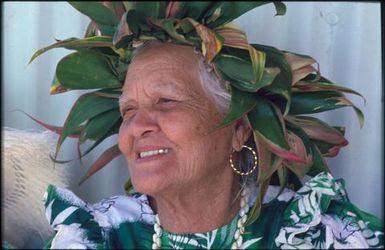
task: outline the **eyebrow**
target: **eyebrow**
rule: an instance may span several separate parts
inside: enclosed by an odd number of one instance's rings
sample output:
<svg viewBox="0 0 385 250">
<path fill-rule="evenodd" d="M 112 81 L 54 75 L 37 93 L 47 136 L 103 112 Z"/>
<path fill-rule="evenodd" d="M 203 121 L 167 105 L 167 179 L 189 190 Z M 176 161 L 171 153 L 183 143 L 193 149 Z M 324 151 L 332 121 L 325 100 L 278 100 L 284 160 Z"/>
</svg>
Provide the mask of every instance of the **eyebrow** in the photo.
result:
<svg viewBox="0 0 385 250">
<path fill-rule="evenodd" d="M 130 99 L 128 96 L 123 93 L 122 93 L 119 98 L 119 109 L 120 115 L 123 115 L 123 111 L 126 107 L 130 105 L 130 103 L 134 103 L 134 100 Z"/>
<path fill-rule="evenodd" d="M 176 84 L 175 82 L 169 81 L 167 82 L 161 82 L 156 85 L 155 90 L 156 91 L 161 91 L 165 89 L 170 92 L 179 96 L 186 93 L 180 86 L 180 84 Z M 124 93 L 123 92 L 119 98 L 119 107 L 121 108 L 127 106 L 129 103 L 134 102 L 127 94 Z"/>
<path fill-rule="evenodd" d="M 118 103 L 119 101 L 119 108 L 126 106 L 131 100 L 130 100 L 126 94 L 125 96 L 123 92 L 119 98 Z"/>
</svg>

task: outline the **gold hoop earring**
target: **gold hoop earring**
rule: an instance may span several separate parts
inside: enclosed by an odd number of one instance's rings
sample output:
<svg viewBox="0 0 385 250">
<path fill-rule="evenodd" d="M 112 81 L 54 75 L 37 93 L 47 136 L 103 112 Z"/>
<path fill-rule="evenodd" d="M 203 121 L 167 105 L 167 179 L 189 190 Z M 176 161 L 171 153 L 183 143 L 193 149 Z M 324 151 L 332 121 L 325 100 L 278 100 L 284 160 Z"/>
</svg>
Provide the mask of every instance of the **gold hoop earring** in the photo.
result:
<svg viewBox="0 0 385 250">
<path fill-rule="evenodd" d="M 258 164 L 257 160 L 258 160 L 256 152 L 250 147 L 246 146 L 247 145 L 242 145 L 242 148 L 246 148 L 251 151 L 254 157 L 254 165 L 252 169 L 247 172 L 241 172 L 237 169 L 235 167 L 233 163 L 232 157 L 232 153 L 230 156 L 230 165 L 233 170 L 238 174 L 243 176 L 248 175 L 250 175 L 256 169 Z"/>
</svg>

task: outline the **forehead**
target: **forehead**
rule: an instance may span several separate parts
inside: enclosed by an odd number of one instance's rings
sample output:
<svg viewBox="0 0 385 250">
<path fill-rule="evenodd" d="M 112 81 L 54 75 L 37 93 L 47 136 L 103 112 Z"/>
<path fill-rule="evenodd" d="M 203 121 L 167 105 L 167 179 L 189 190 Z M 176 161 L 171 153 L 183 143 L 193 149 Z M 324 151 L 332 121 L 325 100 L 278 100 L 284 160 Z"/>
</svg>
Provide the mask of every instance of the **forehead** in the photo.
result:
<svg viewBox="0 0 385 250">
<path fill-rule="evenodd" d="M 200 77 L 198 67 L 198 57 L 192 47 L 170 44 L 155 44 L 142 49 L 135 57 L 132 61 L 128 69 L 123 89 L 123 95 L 130 95 L 130 93 L 133 89 L 142 88 L 150 88 L 153 90 L 180 91 L 184 90 L 188 91 L 199 92 L 200 87 Z"/>
</svg>

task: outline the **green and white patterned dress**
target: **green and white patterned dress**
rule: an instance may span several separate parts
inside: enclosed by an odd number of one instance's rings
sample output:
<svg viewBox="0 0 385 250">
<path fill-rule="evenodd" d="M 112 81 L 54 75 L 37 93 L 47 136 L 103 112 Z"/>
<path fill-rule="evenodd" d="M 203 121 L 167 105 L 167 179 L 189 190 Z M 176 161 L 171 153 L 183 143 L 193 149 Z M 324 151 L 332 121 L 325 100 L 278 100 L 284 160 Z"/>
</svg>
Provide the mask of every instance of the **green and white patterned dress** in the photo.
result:
<svg viewBox="0 0 385 250">
<path fill-rule="evenodd" d="M 296 192 L 285 190 L 277 199 L 273 199 L 278 192 L 278 187 L 270 186 L 264 200 L 264 205 L 258 219 L 244 229 L 242 249 L 301 248 L 383 248 L 384 242 L 383 221 L 355 207 L 348 199 L 342 181 L 333 179 L 329 173 L 321 173 L 309 181 L 300 189 Z M 150 249 L 152 245 L 154 214 L 148 202 L 147 196 L 142 194 L 135 194 L 131 196 L 114 196 L 95 204 L 88 204 L 81 200 L 68 190 L 49 185 L 45 198 L 46 215 L 51 225 L 57 232 L 54 238 L 47 244 L 47 248 L 61 249 L 65 248 L 88 249 Z M 169 233 L 164 230 L 161 239 L 163 249 L 230 249 L 237 226 L 238 214 L 229 224 L 209 232 L 190 234 L 175 234 Z M 248 199 L 251 206 L 256 197 L 257 191 L 255 187 Z"/>
</svg>

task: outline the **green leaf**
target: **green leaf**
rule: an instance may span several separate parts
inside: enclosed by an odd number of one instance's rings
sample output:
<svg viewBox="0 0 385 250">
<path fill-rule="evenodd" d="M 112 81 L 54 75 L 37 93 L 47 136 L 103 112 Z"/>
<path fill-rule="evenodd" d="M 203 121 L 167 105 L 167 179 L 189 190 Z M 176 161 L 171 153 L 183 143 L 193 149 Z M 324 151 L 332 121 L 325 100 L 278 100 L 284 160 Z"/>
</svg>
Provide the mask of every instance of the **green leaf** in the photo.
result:
<svg viewBox="0 0 385 250">
<path fill-rule="evenodd" d="M 142 2 L 136 2 L 136 9 L 140 18 L 142 23 L 145 23 L 148 17 L 152 19 L 153 20 L 160 19 L 164 18 L 166 13 L 166 9 L 168 2 L 164 1 L 144 1 Z"/>
<path fill-rule="evenodd" d="M 330 170 L 328 167 L 326 162 L 322 156 L 318 148 L 313 144 L 310 146 L 312 147 L 313 157 L 313 165 L 312 165 L 307 173 L 307 175 L 311 176 L 313 177 L 322 172 L 329 172 L 330 174 Z"/>
<path fill-rule="evenodd" d="M 124 9 L 125 7 L 126 12 L 131 10 L 135 10 L 136 6 L 136 2 L 132 1 L 123 1 Z"/>
<path fill-rule="evenodd" d="M 79 97 L 71 109 L 63 127 L 63 131 L 58 140 L 55 156 L 55 159 L 58 153 L 60 147 L 63 142 L 69 135 L 74 133 L 79 126 L 80 125 L 87 120 L 97 115 L 106 111 L 114 109 L 118 109 L 118 101 L 110 98 L 105 98 L 97 96 L 93 93 L 88 93 Z"/>
<path fill-rule="evenodd" d="M 88 120 L 88 121 L 84 129 L 81 134 L 80 141 L 81 142 L 83 142 L 88 139 L 94 140 L 98 140 L 100 138 L 108 132 L 120 118 L 120 112 L 118 108 L 112 110 L 110 110 L 97 115 Z"/>
<path fill-rule="evenodd" d="M 110 98 L 115 99 L 119 99 L 122 93 L 121 89 L 103 89 L 96 92 L 94 92 L 94 95 L 102 97 Z"/>
<path fill-rule="evenodd" d="M 284 104 L 284 114 L 286 115 L 289 109 L 291 100 L 290 96 L 291 92 L 292 74 L 290 66 L 285 58 L 284 54 L 279 50 L 273 47 L 263 45 L 255 44 L 251 44 L 256 50 L 263 51 L 266 55 L 266 67 L 273 67 L 271 68 L 279 67 L 280 72 L 275 78 L 272 84 L 269 85 L 263 88 L 268 91 L 281 96 L 286 100 L 286 104 Z"/>
<path fill-rule="evenodd" d="M 93 93 L 88 93 L 79 97 L 72 108 L 63 127 L 64 127 L 63 136 L 67 135 L 69 131 L 71 131 L 83 122 L 96 116 L 104 112 L 111 110 L 119 110 L 118 101 L 110 98 L 105 98 L 98 96 Z"/>
<path fill-rule="evenodd" d="M 254 71 L 251 63 L 236 56 L 220 54 L 215 58 L 214 63 L 217 69 L 219 69 L 220 73 L 225 76 L 226 80 L 229 80 L 231 84 L 241 90 L 249 92 L 255 92 L 262 88 L 271 84 L 278 73 L 273 71 L 271 72 L 266 68 L 259 82 L 253 83 L 254 75 L 253 76 Z"/>
<path fill-rule="evenodd" d="M 343 135 L 345 135 L 346 129 L 345 127 L 341 126 L 334 126 L 332 127 L 336 129 Z"/>
<path fill-rule="evenodd" d="M 125 4 L 121 1 L 111 1 L 110 3 L 109 1 L 110 9 L 112 9 L 114 11 L 115 15 L 117 17 L 117 21 L 118 20 L 123 16 L 126 11 L 124 5 Z"/>
<path fill-rule="evenodd" d="M 299 81 L 293 86 L 292 91 L 295 92 L 306 92 L 327 91 L 332 91 L 348 93 L 357 95 L 361 97 L 365 100 L 365 98 L 358 92 L 346 87 L 336 85 L 332 83 L 328 82 L 321 82 L 319 81 L 315 82 L 311 82 Z"/>
<path fill-rule="evenodd" d="M 225 1 L 218 1 L 209 8 L 204 14 L 203 18 L 208 20 L 206 24 L 208 28 L 212 28 L 220 26 L 230 22 L 235 19 L 239 17 L 243 14 L 255 8 L 270 2 L 263 2 L 253 1 L 247 2 Z M 216 15 L 216 17 L 210 19 L 211 15 Z"/>
<path fill-rule="evenodd" d="M 337 144 L 329 143 L 325 141 L 316 140 L 312 139 L 312 143 L 316 146 L 324 158 L 325 157 L 334 157 L 338 154 L 340 149 L 344 146 L 348 145 L 348 141 L 347 140 L 345 144 Z"/>
<path fill-rule="evenodd" d="M 74 38 L 70 38 L 63 40 L 60 41 L 51 45 L 40 49 L 34 53 L 29 62 L 30 63 L 36 58 L 47 51 L 54 48 L 59 48 L 74 49 L 76 50 L 85 48 L 98 47 L 111 47 L 112 45 L 111 37 L 103 36 L 95 36 L 91 37 L 88 37 L 84 39 Z"/>
<path fill-rule="evenodd" d="M 247 40 L 247 37 L 245 32 L 241 30 L 235 28 L 224 26 L 223 27 L 215 28 L 214 31 L 218 34 L 224 38 L 223 45 L 224 46 L 226 46 L 239 49 L 248 50 L 249 50 L 250 46 Z M 241 56 L 237 53 L 239 51 L 234 50 L 234 53 L 229 53 L 231 54 L 235 54 L 236 52 L 237 56 L 238 56 L 246 60 L 250 59 L 247 57 L 245 58 Z"/>
<path fill-rule="evenodd" d="M 286 11 L 286 5 L 284 3 L 280 2 L 273 1 L 275 2 L 272 3 L 274 3 L 276 10 L 277 14 L 276 12 L 276 15 L 285 15 Z"/>
<path fill-rule="evenodd" d="M 139 19 L 138 14 L 136 10 L 129 10 L 126 14 L 126 21 L 127 23 L 129 28 L 133 34 L 136 38 L 139 36 Z"/>
<path fill-rule="evenodd" d="M 364 116 L 361 110 L 356 107 L 346 98 L 342 94 L 338 92 L 332 91 L 320 91 L 318 92 L 297 92 L 292 94 L 292 101 L 290 109 L 289 114 L 293 115 L 302 114 L 308 114 L 317 113 L 349 106 L 353 108 L 359 120 L 361 128 L 363 126 L 364 120 Z"/>
<path fill-rule="evenodd" d="M 311 139 L 323 141 L 336 145 L 346 145 L 347 141 L 341 132 L 335 128 L 330 126 L 326 123 L 321 120 L 314 117 L 304 116 L 287 116 L 285 119 L 291 123 L 301 128 L 307 135 Z"/>
<path fill-rule="evenodd" d="M 255 88 L 253 84 L 252 85 L 251 80 L 253 77 L 253 72 L 251 63 L 238 57 L 232 55 L 220 54 L 214 61 L 216 65 L 221 71 L 222 72 L 232 79 L 240 81 L 245 82 L 245 85 L 250 85 L 252 86 L 248 88 L 254 89 Z"/>
<path fill-rule="evenodd" d="M 50 92 L 50 95 L 58 94 L 61 93 L 66 92 L 71 89 L 68 89 L 62 86 L 58 79 L 57 79 L 56 75 L 55 75 L 50 87 L 49 94 Z"/>
<path fill-rule="evenodd" d="M 257 50 L 254 47 L 250 46 L 249 47 L 249 52 L 252 64 L 253 72 L 253 82 L 256 82 L 260 81 L 263 76 L 265 67 L 266 55 L 265 53 Z"/>
<path fill-rule="evenodd" d="M 268 144 L 264 138 L 258 132 L 254 132 L 253 135 L 258 155 L 258 171 L 257 184 L 259 184 L 270 178 L 271 178 L 272 174 L 282 165 L 282 158 L 276 156 L 276 155 L 272 153 Z"/>
<path fill-rule="evenodd" d="M 96 22 L 92 20 L 88 25 L 85 32 L 84 38 L 90 37 L 97 36 L 101 34 L 102 34 L 102 32 L 99 27 L 99 26 Z"/>
<path fill-rule="evenodd" d="M 195 20 L 199 21 L 204 14 L 210 6 L 212 6 L 214 3 L 210 1 L 179 1 L 181 2 L 177 2 L 178 6 L 174 17 L 180 19 L 185 17 L 189 17 Z"/>
<path fill-rule="evenodd" d="M 162 19 L 156 20 L 151 22 L 152 24 L 157 26 L 163 30 L 171 37 L 178 41 L 190 44 L 190 42 L 186 40 L 186 39 L 183 34 L 180 34 L 177 30 L 177 24 L 178 20 L 173 18 L 168 18 L 170 19 Z"/>
<path fill-rule="evenodd" d="M 61 59 L 56 68 L 56 76 L 63 87 L 74 89 L 84 89 L 107 88 L 117 88 L 122 86 L 122 82 L 113 74 L 109 68 L 109 63 L 105 57 L 98 53 L 87 51 L 80 51 L 68 55 Z"/>
<path fill-rule="evenodd" d="M 294 173 L 298 178 L 298 179 L 302 179 L 306 174 L 313 164 L 313 154 L 309 138 L 305 132 L 301 128 L 290 123 L 286 124 L 288 141 L 291 146 L 294 150 L 303 160 L 303 162 L 297 162 L 284 160 L 284 165 Z"/>
<path fill-rule="evenodd" d="M 338 153 L 341 147 L 345 146 L 349 143 L 345 138 L 340 128 L 335 128 L 330 126 L 326 123 L 314 117 L 298 116 L 293 117 L 288 115 L 285 119 L 288 121 L 291 127 L 295 126 L 299 130 L 300 130 L 307 135 L 305 137 L 309 139 L 313 147 L 317 147 L 323 156 L 336 156 Z"/>
<path fill-rule="evenodd" d="M 121 84 L 120 88 L 123 85 L 126 75 L 129 63 L 128 63 L 119 59 L 121 58 L 117 56 L 106 56 L 106 58 L 110 71 L 114 74 L 116 78 Z"/>
<path fill-rule="evenodd" d="M 122 121 L 120 120 L 118 120 L 110 129 L 105 131 L 105 133 L 98 138 L 91 146 L 81 153 L 79 155 L 79 159 L 80 159 L 89 153 L 97 146 L 101 143 L 107 138 L 112 135 L 117 134 L 119 131 L 120 126 Z"/>
<path fill-rule="evenodd" d="M 86 15 L 99 24 L 110 25 L 115 26 L 118 22 L 117 17 L 113 11 L 102 4 L 98 2 L 74 1 L 72 1 L 68 3 L 71 5 L 80 12 Z"/>
<path fill-rule="evenodd" d="M 128 41 L 132 39 L 127 39 L 128 37 L 133 38 L 133 33 L 130 28 L 127 22 L 127 18 L 126 17 L 127 13 L 124 13 L 114 33 L 113 38 L 113 43 L 116 47 L 120 48 L 124 47 L 122 43 L 122 41 L 128 40 Z M 116 45 L 119 44 L 118 46 Z"/>
<path fill-rule="evenodd" d="M 91 20 L 91 25 L 90 29 L 87 29 L 86 36 L 94 32 L 90 30 L 98 30 L 104 35 L 110 36 L 112 37 L 114 33 L 115 27 L 118 22 L 120 17 L 116 15 L 115 11 L 103 5 L 103 3 L 95 2 L 90 2 L 69 2 L 72 6 L 80 12 L 92 19 Z M 105 4 L 108 5 L 108 3 Z"/>
<path fill-rule="evenodd" d="M 296 83 L 300 80 L 305 78 L 310 75 L 314 72 L 317 72 L 317 76 L 319 76 L 320 75 L 319 70 L 313 67 L 313 64 L 317 63 L 315 59 L 307 55 L 296 54 L 291 52 L 284 52 L 284 54 L 285 58 L 290 66 L 292 75 L 292 85 Z"/>
<path fill-rule="evenodd" d="M 314 176 L 321 172 L 330 172 L 326 163 L 316 145 L 313 140 L 310 139 L 307 134 L 305 130 L 297 124 L 292 122 L 292 120 L 289 120 L 291 121 L 287 124 L 287 128 L 298 135 L 303 141 L 307 151 L 312 155 L 312 164 L 306 169 L 306 173 L 305 174 L 312 176 Z M 292 172 L 296 173 L 297 176 L 301 178 L 302 174 L 297 174 L 295 170 L 291 168 Z M 307 118 L 314 118 L 312 117 L 305 117 Z"/>
<path fill-rule="evenodd" d="M 280 148 L 288 150 L 289 146 L 286 141 L 284 132 L 285 128 L 282 120 L 277 112 L 276 108 L 273 107 L 273 104 L 264 97 L 260 96 L 255 96 L 256 104 L 255 108 L 248 113 L 248 117 L 250 122 L 253 129 L 262 135 L 267 140 L 278 146 Z"/>
<path fill-rule="evenodd" d="M 362 111 L 356 107 L 354 106 L 352 106 L 352 107 L 356 114 L 359 120 L 360 128 L 362 128 L 364 124 L 364 115 Z"/>
<path fill-rule="evenodd" d="M 257 50 L 252 46 L 248 43 L 246 35 L 243 31 L 229 27 L 222 27 L 215 29 L 216 33 L 223 37 L 224 41 L 223 42 L 223 46 L 235 48 L 236 49 L 227 48 L 224 50 L 230 52 L 230 54 L 235 55 L 241 59 L 248 61 L 251 61 L 253 71 L 252 74 L 252 78 L 251 82 L 255 83 L 261 80 L 265 69 L 266 55 L 264 52 Z M 246 53 L 241 50 L 245 50 L 249 53 Z"/>
<path fill-rule="evenodd" d="M 186 18 L 193 26 L 202 42 L 201 43 L 201 47 L 202 53 L 204 56 L 206 64 L 207 63 L 211 63 L 211 62 L 221 50 L 223 42 L 223 38 L 215 32 L 191 18 Z"/>
<path fill-rule="evenodd" d="M 292 93 L 292 103 L 290 109 L 289 114 L 293 115 L 302 114 L 309 114 L 322 112 L 339 108 L 346 106 L 344 105 L 339 105 L 339 98 L 343 97 L 341 93 L 331 91 L 324 91 L 320 92 L 308 92 L 304 93 L 302 92 Z"/>
<path fill-rule="evenodd" d="M 252 109 L 256 104 L 256 100 L 253 95 L 254 94 L 242 92 L 235 88 L 236 87 L 231 86 L 231 101 L 229 111 L 226 115 L 226 116 L 223 120 L 218 127 L 222 127 L 232 123 L 233 122 L 239 119 Z"/>
</svg>

